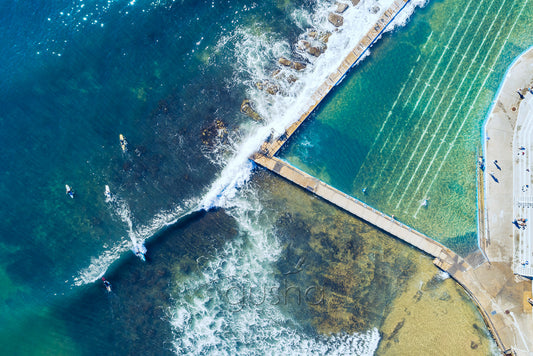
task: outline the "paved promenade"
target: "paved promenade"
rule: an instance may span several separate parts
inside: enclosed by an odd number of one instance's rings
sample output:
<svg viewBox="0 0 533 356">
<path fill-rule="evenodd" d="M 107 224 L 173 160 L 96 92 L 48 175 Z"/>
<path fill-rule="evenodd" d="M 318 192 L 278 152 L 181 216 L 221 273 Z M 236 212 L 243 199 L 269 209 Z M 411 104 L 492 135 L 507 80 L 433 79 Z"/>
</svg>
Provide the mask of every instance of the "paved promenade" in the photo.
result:
<svg viewBox="0 0 533 356">
<path fill-rule="evenodd" d="M 533 355 L 533 320 L 532 307 L 527 302 L 527 298 L 532 296 L 532 280 L 515 275 L 515 271 L 527 273 L 528 269 L 512 268 L 520 265 L 528 251 L 524 232 L 531 228 L 519 229 L 513 224 L 514 220 L 528 214 L 531 208 L 527 208 L 528 193 L 521 190 L 531 178 L 527 165 L 529 155 L 522 154 L 520 148 L 527 143 L 532 146 L 533 138 L 529 132 L 531 124 L 517 118 L 524 108 L 522 105 L 530 100 L 526 88 L 533 86 L 533 47 L 515 61 L 508 71 L 485 125 L 484 157 L 486 165 L 483 183 L 484 197 L 484 204 L 479 203 L 482 210 L 480 225 L 484 228 L 480 232 L 480 243 L 489 261 L 469 275 L 461 276 L 468 280 L 469 288 L 480 290 L 474 293 L 491 313 L 491 319 L 497 323 L 496 329 L 505 347 L 511 347 L 518 355 Z M 517 89 L 526 99 L 521 99 Z"/>
<path fill-rule="evenodd" d="M 513 161 L 513 199 L 514 235 L 519 235 L 514 238 L 514 247 L 513 270 L 520 275 L 533 277 L 533 229 L 530 225 L 533 217 L 533 177 L 531 171 L 533 167 L 533 95 L 528 92 L 520 104 L 518 114 L 513 143 L 513 154 L 515 155 Z"/>
</svg>

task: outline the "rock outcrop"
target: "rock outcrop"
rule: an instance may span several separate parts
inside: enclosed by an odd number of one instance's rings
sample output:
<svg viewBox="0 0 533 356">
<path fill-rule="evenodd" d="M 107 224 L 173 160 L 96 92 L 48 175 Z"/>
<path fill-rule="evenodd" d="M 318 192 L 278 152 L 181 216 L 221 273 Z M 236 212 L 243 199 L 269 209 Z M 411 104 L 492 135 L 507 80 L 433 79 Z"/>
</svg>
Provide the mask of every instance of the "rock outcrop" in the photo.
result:
<svg viewBox="0 0 533 356">
<path fill-rule="evenodd" d="M 256 87 L 261 90 L 263 90 L 272 95 L 274 95 L 278 93 L 279 91 L 279 86 L 275 84 L 271 83 L 267 80 L 268 81 L 258 82 L 256 83 Z"/>
<path fill-rule="evenodd" d="M 337 10 L 336 8 L 335 12 L 340 14 L 345 12 L 348 7 L 348 5 L 344 3 L 341 3 L 337 2 Z"/>
<path fill-rule="evenodd" d="M 289 67 L 293 66 L 292 65 L 292 61 L 283 57 L 280 57 L 278 61 L 281 65 Z"/>
<path fill-rule="evenodd" d="M 285 66 L 290 67 L 298 71 L 302 70 L 306 68 L 306 64 L 304 63 L 298 62 L 294 62 L 290 60 L 283 57 L 280 57 L 278 61 L 280 64 Z"/>
<path fill-rule="evenodd" d="M 301 41 L 301 45 L 300 48 L 305 50 L 310 54 L 316 57 L 320 56 L 325 50 L 326 49 L 325 46 L 323 47 L 312 46 L 308 41 Z"/>
<path fill-rule="evenodd" d="M 335 27 L 339 27 L 343 25 L 343 17 L 337 14 L 333 13 L 329 13 L 328 17 L 328 21 L 334 25 Z"/>
<path fill-rule="evenodd" d="M 320 35 L 319 40 L 323 42 L 323 43 L 327 43 L 332 33 L 330 32 L 326 32 Z"/>
<path fill-rule="evenodd" d="M 299 62 L 293 62 L 292 68 L 293 68 L 298 71 L 302 70 L 306 68 L 306 64 Z"/>
<path fill-rule="evenodd" d="M 253 109 L 251 101 L 247 99 L 246 99 L 242 102 L 241 107 L 241 112 L 245 114 L 250 117 L 256 121 L 262 121 L 262 119 L 260 115 Z"/>
</svg>

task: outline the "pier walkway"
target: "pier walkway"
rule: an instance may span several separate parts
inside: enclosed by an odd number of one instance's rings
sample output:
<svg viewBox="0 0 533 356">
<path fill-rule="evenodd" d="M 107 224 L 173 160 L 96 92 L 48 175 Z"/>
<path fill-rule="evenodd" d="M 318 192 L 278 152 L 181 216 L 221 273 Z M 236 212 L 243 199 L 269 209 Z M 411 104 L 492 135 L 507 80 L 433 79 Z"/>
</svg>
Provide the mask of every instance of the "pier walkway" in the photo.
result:
<svg viewBox="0 0 533 356">
<path fill-rule="evenodd" d="M 269 157 L 273 157 L 291 136 L 313 111 L 331 90 L 334 87 L 342 81 L 346 74 L 379 38 L 396 17 L 405 7 L 411 0 L 396 0 L 383 14 L 374 25 L 347 56 L 335 72 L 329 75 L 325 82 L 319 87 L 311 97 L 312 104 L 300 117 L 297 121 L 287 128 L 283 134 L 275 140 L 264 142 L 261 148 L 261 152 Z"/>
<path fill-rule="evenodd" d="M 485 126 L 485 142 L 484 151 L 485 161 L 497 165 L 497 170 L 492 173 L 480 174 L 479 199 L 479 225 L 480 243 L 483 253 L 479 250 L 463 258 L 441 244 L 395 219 L 332 187 L 274 156 L 334 86 L 338 84 L 383 32 L 410 0 L 397 0 L 383 14 L 338 68 L 327 79 L 312 96 L 311 104 L 307 111 L 278 138 L 270 137 L 251 158 L 254 162 L 399 239 L 434 257 L 433 263 L 446 272 L 463 287 L 475 303 L 501 351 L 506 354 L 523 355 L 533 355 L 533 328 L 532 307 L 527 301 L 533 293 L 531 280 L 515 275 L 512 263 L 531 254 L 531 248 L 520 243 L 526 236 L 516 228 L 513 232 L 512 217 L 518 213 L 524 214 L 524 207 L 529 208 L 530 200 L 523 204 L 522 195 L 513 197 L 513 148 L 513 137 L 520 100 L 515 88 L 526 88 L 533 85 L 533 49 L 524 54 L 509 70 Z M 530 183 L 533 190 L 533 181 L 528 173 L 529 180 L 519 179 L 519 187 Z M 519 169 L 526 169 L 530 166 L 519 165 Z M 513 212 L 513 206 L 523 210 Z"/>
<path fill-rule="evenodd" d="M 336 189 L 316 178 L 300 170 L 286 162 L 276 157 L 269 157 L 257 153 L 254 157 L 254 161 L 258 164 L 311 192 L 334 205 L 339 207 L 367 222 L 396 237 L 430 255 L 440 260 L 445 264 L 466 270 L 468 266 L 461 258 L 452 251 L 441 244 L 395 219 Z"/>
</svg>

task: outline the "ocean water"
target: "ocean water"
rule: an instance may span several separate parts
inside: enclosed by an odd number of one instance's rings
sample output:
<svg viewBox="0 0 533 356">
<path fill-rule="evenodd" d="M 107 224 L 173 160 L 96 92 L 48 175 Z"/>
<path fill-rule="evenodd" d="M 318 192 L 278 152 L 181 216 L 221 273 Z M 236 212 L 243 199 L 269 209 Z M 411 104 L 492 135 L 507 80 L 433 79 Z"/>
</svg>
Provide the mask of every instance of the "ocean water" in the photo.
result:
<svg viewBox="0 0 533 356">
<path fill-rule="evenodd" d="M 327 22 L 327 14 L 336 7 L 333 2 L 295 1 L 252 2 L 244 1 L 116 1 L 45 1 L 5 2 L 0 5 L 1 52 L 0 121 L 0 194 L 2 198 L 0 234 L 0 336 L 5 354 L 37 355 L 108 354 L 198 354 L 329 353 L 372 354 L 378 346 L 385 308 L 413 273 L 409 266 L 417 263 L 400 255 L 389 256 L 375 268 L 360 264 L 357 269 L 362 288 L 340 286 L 349 276 L 344 259 L 336 260 L 319 243 L 331 244 L 332 236 L 339 236 L 348 243 L 354 231 L 348 229 L 324 238 L 305 216 L 295 230 L 281 205 L 287 202 L 273 193 L 291 186 L 278 180 L 261 183 L 247 158 L 273 130 L 280 133 L 305 107 L 307 97 L 333 69 L 390 1 L 365 1 L 345 13 L 345 26 L 338 32 Z M 331 31 L 326 53 L 316 59 L 296 45 L 302 40 L 325 45 L 306 34 L 310 28 L 322 34 Z M 338 318 L 321 309 L 321 288 L 348 299 L 350 309 L 340 310 Z M 264 121 L 256 122 L 239 111 L 242 100 L 249 98 Z M 276 64 L 280 55 L 307 63 L 307 68 L 300 72 Z M 145 243 L 147 262 L 142 262 L 132 254 L 133 245 Z M 278 95 L 270 95 L 255 85 L 260 81 L 277 85 Z M 317 252 L 299 262 L 309 236 Z M 388 287 L 391 293 L 374 304 L 379 285 Z M 289 283 L 288 303 L 280 303 L 282 283 Z M 117 136 L 124 133 L 129 143 L 127 152 L 122 152 Z M 99 280 L 103 275 L 112 283 L 113 293 L 107 293 Z M 396 267 L 405 266 L 405 275 L 397 279 L 391 271 Z M 315 200 L 302 192 L 298 199 L 304 205 Z M 74 200 L 65 195 L 65 183 L 74 188 Z M 305 275 L 299 270 L 310 265 L 320 266 Z M 413 10 L 411 6 L 397 24 L 399 28 Z M 112 198 L 104 197 L 104 185 L 110 185 Z M 363 224 L 358 235 L 375 230 Z M 381 236 L 384 245 L 402 245 Z M 377 245 L 372 253 L 382 256 L 383 245 Z M 358 307 L 357 322 L 349 317 Z M 407 256 L 417 254 L 404 245 Z"/>
<path fill-rule="evenodd" d="M 356 71 L 343 82 L 315 113 L 314 118 L 302 129 L 283 153 L 283 158 L 341 190 L 396 218 L 465 255 L 477 248 L 476 160 L 481 151 L 481 128 L 506 69 L 517 56 L 533 44 L 529 21 L 533 15 L 530 1 L 487 1 L 432 1 L 415 16 L 402 30 L 386 35 L 373 49 L 370 57 L 359 65 Z"/>
</svg>

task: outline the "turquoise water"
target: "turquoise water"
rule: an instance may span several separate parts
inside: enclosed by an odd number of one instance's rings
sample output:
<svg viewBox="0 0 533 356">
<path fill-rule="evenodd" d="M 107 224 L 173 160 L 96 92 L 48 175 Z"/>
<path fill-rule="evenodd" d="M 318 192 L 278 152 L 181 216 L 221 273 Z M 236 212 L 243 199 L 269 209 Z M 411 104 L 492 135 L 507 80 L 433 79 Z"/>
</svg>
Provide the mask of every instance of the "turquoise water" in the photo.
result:
<svg viewBox="0 0 533 356">
<path fill-rule="evenodd" d="M 436 1 L 421 9 L 405 29 L 388 35 L 372 49 L 372 53 L 327 99 L 282 153 L 283 158 L 310 173 L 425 233 L 464 255 L 477 247 L 476 206 L 476 158 L 480 150 L 481 126 L 506 69 L 513 59 L 533 43 L 533 36 L 528 28 L 533 9 L 527 1 L 487 1 Z"/>
<path fill-rule="evenodd" d="M 409 273 L 387 285 L 395 269 L 413 264 L 402 255 L 391 254 L 396 243 L 381 236 L 368 255 L 352 237 L 374 240 L 375 230 L 365 225 L 337 230 L 323 236 L 322 224 L 313 225 L 314 216 L 295 217 L 296 226 L 290 224 L 284 200 L 268 195 L 279 190 L 277 180 L 257 185 L 248 156 L 278 123 L 279 115 L 298 105 L 298 94 L 317 84 L 317 66 L 330 73 L 349 33 L 333 33 L 326 54 L 317 59 L 298 48 L 298 40 L 315 41 L 304 34 L 311 28 L 324 32 L 333 30 L 326 17 L 335 4 L 304 1 L 276 1 L 259 3 L 243 1 L 60 1 L 8 2 L 0 3 L 0 54 L 0 90 L 0 196 L 3 203 L 0 207 L 0 339 L 3 353 L 12 355 L 133 354 L 285 353 L 328 352 L 369 353 L 377 347 L 380 336 L 376 328 L 383 319 L 384 310 L 376 310 L 372 298 L 384 287 L 392 294 L 379 297 L 379 306 L 387 305 L 410 277 Z M 277 286 L 298 262 L 291 251 L 308 251 L 310 240 L 318 251 L 310 254 L 307 263 L 314 271 L 300 280 L 305 285 L 326 280 L 330 292 L 350 281 L 345 293 L 352 307 L 363 305 L 356 327 L 301 305 L 247 304 L 243 312 L 235 312 L 234 287 Z M 338 241 L 349 243 L 366 259 L 379 256 L 368 269 L 360 258 L 356 278 L 347 279 L 346 271 L 319 241 L 340 251 Z M 345 14 L 347 30 L 357 30 L 370 19 L 375 2 L 366 2 L 355 12 Z M 266 121 L 257 123 L 240 112 L 240 103 L 249 98 Z M 277 65 L 280 55 L 307 63 L 307 70 L 299 72 Z M 347 326 L 350 333 L 330 335 L 313 322 L 317 315 L 336 331 Z M 268 81 L 280 87 L 280 94 L 273 96 L 258 89 L 257 81 Z M 134 242 L 144 243 L 148 250 L 145 263 L 131 253 Z M 298 204 L 312 204 L 314 198 L 303 192 L 297 196 Z M 128 152 L 122 152 L 117 135 L 124 134 L 129 142 Z M 112 293 L 106 293 L 100 279 L 103 275 L 112 283 Z M 73 187 L 76 195 L 72 200 L 65 193 L 65 183 Z M 104 195 L 104 186 L 109 184 L 113 197 L 107 200 Z M 322 219 L 328 219 L 336 211 L 330 207 Z M 404 246 L 407 253 L 417 256 L 413 249 Z M 299 274 L 289 281 L 297 283 Z"/>
</svg>

